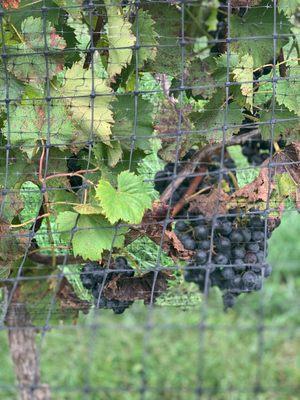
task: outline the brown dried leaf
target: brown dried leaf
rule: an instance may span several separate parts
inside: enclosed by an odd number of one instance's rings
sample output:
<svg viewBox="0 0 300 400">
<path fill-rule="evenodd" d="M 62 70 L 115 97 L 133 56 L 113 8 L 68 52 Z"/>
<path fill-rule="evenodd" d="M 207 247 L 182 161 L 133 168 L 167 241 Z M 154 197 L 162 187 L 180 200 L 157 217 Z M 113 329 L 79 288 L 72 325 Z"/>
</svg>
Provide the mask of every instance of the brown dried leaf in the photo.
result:
<svg viewBox="0 0 300 400">
<path fill-rule="evenodd" d="M 112 279 L 105 287 L 103 291 L 104 298 L 125 301 L 144 300 L 145 304 L 149 303 L 151 300 L 152 290 L 153 292 L 153 300 L 166 291 L 168 286 L 168 280 L 173 278 L 170 274 L 164 271 L 159 271 L 156 276 L 155 272 L 151 271 L 139 277 L 126 277 L 119 275 Z"/>
<path fill-rule="evenodd" d="M 216 189 L 212 191 L 207 195 L 201 194 L 193 199 L 190 204 L 189 211 L 193 213 L 197 213 L 205 215 L 207 217 L 211 217 L 218 214 L 222 214 L 227 212 L 227 207 L 230 200 L 230 196 L 221 189 Z"/>
<path fill-rule="evenodd" d="M 247 202 L 252 203 L 256 203 L 254 202 L 261 201 L 266 202 L 270 196 L 272 192 L 275 187 L 272 177 L 274 170 L 269 173 L 268 160 L 267 160 L 261 165 L 261 169 L 258 177 L 252 182 L 246 185 L 242 188 L 238 190 L 233 194 L 232 198 L 238 200 L 242 198 L 247 200 Z"/>
<path fill-rule="evenodd" d="M 275 166 L 275 173 L 281 173 L 288 172 L 296 184 L 300 186 L 300 142 L 293 142 L 286 146 L 285 150 L 274 155 L 273 162 L 280 164 L 277 166 Z"/>
<path fill-rule="evenodd" d="M 179 153 L 179 158 L 183 157 L 191 147 L 192 143 L 191 135 L 181 135 L 183 131 L 191 132 L 193 125 L 189 118 L 192 108 L 190 105 L 185 106 L 180 108 L 176 103 L 165 101 L 156 117 L 155 130 L 158 133 L 162 143 L 162 148 L 159 150 L 159 154 L 162 159 L 166 161 L 171 162 L 176 159 L 177 149 L 179 145 L 178 141 L 176 140 L 181 134 Z"/>
<path fill-rule="evenodd" d="M 62 310 L 63 309 L 82 310 L 83 312 L 87 312 L 89 310 L 90 306 L 89 302 L 82 300 L 78 298 L 74 291 L 72 287 L 65 277 L 64 277 L 61 282 L 59 289 L 57 293 L 57 298 L 59 299 Z"/>
<path fill-rule="evenodd" d="M 24 254 L 28 245 L 29 241 L 29 231 L 25 230 L 21 230 L 16 232 L 11 231 L 10 224 L 6 220 L 0 219 L 0 260 L 2 260 L 2 264 L 10 264 L 11 262 L 16 260 Z"/>
</svg>

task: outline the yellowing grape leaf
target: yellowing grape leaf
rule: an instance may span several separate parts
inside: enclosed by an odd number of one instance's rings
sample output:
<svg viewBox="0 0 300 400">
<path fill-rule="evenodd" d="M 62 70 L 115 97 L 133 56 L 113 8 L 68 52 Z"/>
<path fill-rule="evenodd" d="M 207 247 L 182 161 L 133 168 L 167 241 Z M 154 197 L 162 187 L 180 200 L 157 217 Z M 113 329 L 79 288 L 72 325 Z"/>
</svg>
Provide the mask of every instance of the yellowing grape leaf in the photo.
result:
<svg viewBox="0 0 300 400">
<path fill-rule="evenodd" d="M 66 146 L 71 143 L 74 138 L 75 132 L 74 126 L 66 114 L 64 107 L 56 101 L 52 101 L 49 108 L 49 113 L 42 101 L 33 103 L 31 100 L 26 105 L 10 106 L 10 112 L 4 125 L 3 130 L 5 137 L 9 139 L 12 144 L 18 146 L 30 159 L 34 155 L 35 145 L 39 139 L 49 140 L 52 145 L 63 145 L 58 148 L 63 151 L 65 145 Z"/>
<path fill-rule="evenodd" d="M 251 111 L 253 110 L 253 58 L 250 54 L 246 54 L 240 58 L 238 64 L 234 70 L 233 69 L 234 78 L 236 82 L 240 82 L 241 84 L 240 88 L 243 95 L 246 96 L 246 104 L 248 104 Z"/>
<path fill-rule="evenodd" d="M 112 223 L 122 220 L 127 222 L 136 224 L 140 223 L 146 209 L 151 207 L 150 185 L 146 184 L 143 180 L 143 178 L 127 171 L 123 171 L 118 175 L 117 182 L 117 188 L 114 188 L 109 181 L 101 179 L 96 189 L 96 197 L 100 202 L 100 203 L 108 220 Z"/>
<path fill-rule="evenodd" d="M 62 50 L 66 47 L 66 42 L 61 36 L 57 34 L 55 29 L 48 21 L 44 24 L 43 19 L 30 16 L 22 21 L 21 30 L 22 43 L 18 43 L 9 47 L 10 58 L 8 58 L 7 65 L 8 70 L 20 80 L 26 82 L 40 83 L 44 82 L 46 78 L 51 79 L 62 70 L 63 62 L 63 54 Z M 46 59 L 43 53 L 46 50 L 51 52 Z"/>
<path fill-rule="evenodd" d="M 112 81 L 114 81 L 115 76 L 121 72 L 123 67 L 130 63 L 132 56 L 132 47 L 135 43 L 135 37 L 131 31 L 131 24 L 126 20 L 122 14 L 122 8 L 112 4 L 119 4 L 114 0 L 105 0 L 104 2 L 106 6 L 107 16 L 107 33 L 109 44 L 109 52 L 107 72 Z"/>
<path fill-rule="evenodd" d="M 62 88 L 62 93 L 67 110 L 73 121 L 81 130 L 85 139 L 89 138 L 91 131 L 105 143 L 109 145 L 109 140 L 111 133 L 111 127 L 114 121 L 112 112 L 110 108 L 110 104 L 113 99 L 111 88 L 107 84 L 106 80 L 92 76 L 92 71 L 83 69 L 82 63 L 76 63 L 71 69 L 67 70 L 64 78 L 65 82 Z M 92 99 L 93 91 L 95 96 Z"/>
</svg>

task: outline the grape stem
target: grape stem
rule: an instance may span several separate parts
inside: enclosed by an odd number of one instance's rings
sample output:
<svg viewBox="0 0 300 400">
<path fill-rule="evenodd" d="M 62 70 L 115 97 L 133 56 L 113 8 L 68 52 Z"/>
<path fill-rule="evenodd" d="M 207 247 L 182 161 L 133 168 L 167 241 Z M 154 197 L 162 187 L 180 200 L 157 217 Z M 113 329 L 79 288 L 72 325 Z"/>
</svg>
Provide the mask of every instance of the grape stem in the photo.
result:
<svg viewBox="0 0 300 400">
<path fill-rule="evenodd" d="M 175 217 L 182 209 L 186 203 L 188 198 L 195 193 L 204 176 L 204 174 L 206 170 L 206 168 L 200 168 L 199 172 L 201 174 L 199 175 L 195 176 L 191 183 L 184 195 L 175 205 L 171 213 L 172 217 Z"/>
<path fill-rule="evenodd" d="M 195 170 L 201 162 L 205 162 L 209 160 L 210 156 L 221 149 L 224 146 L 231 146 L 241 144 L 250 139 L 254 137 L 260 132 L 256 129 L 248 133 L 238 136 L 236 135 L 230 138 L 226 143 L 222 142 L 211 145 L 212 144 L 208 144 L 202 148 L 198 151 L 191 157 L 190 162 L 186 163 L 182 170 L 178 173 L 176 178 L 170 183 L 160 197 L 160 202 L 167 203 L 170 198 L 172 194 L 181 184 L 185 180 L 188 175 L 193 174 Z"/>
<path fill-rule="evenodd" d="M 186 198 L 186 201 L 189 202 L 195 197 L 213 188 L 213 186 L 208 186 L 204 188 L 203 188 L 200 190 L 196 192 L 190 196 Z"/>
</svg>

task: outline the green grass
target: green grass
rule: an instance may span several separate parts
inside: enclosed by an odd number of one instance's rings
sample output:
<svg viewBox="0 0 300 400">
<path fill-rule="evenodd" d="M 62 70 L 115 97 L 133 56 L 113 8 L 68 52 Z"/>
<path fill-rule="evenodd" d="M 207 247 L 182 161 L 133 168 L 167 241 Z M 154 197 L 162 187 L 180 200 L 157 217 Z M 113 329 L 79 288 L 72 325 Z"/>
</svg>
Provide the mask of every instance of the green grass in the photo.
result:
<svg viewBox="0 0 300 400">
<path fill-rule="evenodd" d="M 299 215 L 295 212 L 287 213 L 281 225 L 270 239 L 270 259 L 275 267 L 272 276 L 267 280 L 263 292 L 241 296 L 234 310 L 224 313 L 222 309 L 220 294 L 216 289 L 212 291 L 207 304 L 195 292 L 190 284 L 188 290 L 185 285 L 172 288 L 173 299 L 178 298 L 176 291 L 182 297 L 175 307 L 171 296 L 150 312 L 143 304 L 137 303 L 123 315 L 115 316 L 109 310 L 92 311 L 86 316 L 81 316 L 77 326 L 60 326 L 47 333 L 40 349 L 43 381 L 51 384 L 54 399 L 59 400 L 111 400 L 130 400 L 141 399 L 141 388 L 146 387 L 145 400 L 196 400 L 195 388 L 201 387 L 205 390 L 202 399 L 223 400 L 296 400 L 300 391 L 300 301 L 299 236 L 300 232 Z M 16 399 L 16 395 L 12 388 L 14 377 L 7 347 L 5 332 L 0 333 L 1 358 L 0 379 L 0 398 L 8 400 Z M 262 393 L 254 396 L 253 392 L 258 376 L 263 389 Z M 150 261 L 155 255 L 154 250 L 145 244 L 145 251 Z M 207 325 L 204 331 L 200 329 L 200 321 Z M 263 327 L 262 337 L 258 334 L 261 323 Z M 91 392 L 84 392 L 84 387 L 90 387 Z M 262 343 L 258 340 L 263 337 Z"/>
</svg>

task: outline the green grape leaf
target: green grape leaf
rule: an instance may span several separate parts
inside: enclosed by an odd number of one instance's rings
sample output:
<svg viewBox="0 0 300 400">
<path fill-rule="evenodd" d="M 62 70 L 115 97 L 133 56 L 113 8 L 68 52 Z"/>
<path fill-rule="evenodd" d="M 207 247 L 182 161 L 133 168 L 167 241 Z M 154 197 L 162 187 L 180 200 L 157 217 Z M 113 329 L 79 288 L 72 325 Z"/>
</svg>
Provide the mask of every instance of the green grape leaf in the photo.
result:
<svg viewBox="0 0 300 400">
<path fill-rule="evenodd" d="M 90 31 L 88 27 L 80 18 L 74 19 L 70 16 L 69 15 L 67 23 L 70 27 L 74 29 L 74 33 L 77 41 L 77 45 L 76 46 L 79 50 L 83 50 L 83 51 L 87 49 L 91 39 L 91 36 Z"/>
<path fill-rule="evenodd" d="M 124 243 L 124 235 L 126 232 L 126 228 L 121 228 L 111 225 L 102 215 L 80 215 L 79 218 L 77 213 L 67 211 L 58 215 L 57 220 L 57 224 L 61 235 L 64 240 L 71 240 L 71 230 L 75 227 L 77 218 L 78 218 L 77 229 L 73 236 L 72 241 L 73 252 L 75 256 L 80 256 L 86 259 L 94 260 L 95 261 L 100 259 L 103 252 L 103 250 L 109 250 L 113 247 L 122 247 Z"/>
<path fill-rule="evenodd" d="M 99 166 L 101 167 L 101 173 L 103 173 L 102 168 L 104 165 L 108 165 L 110 167 L 114 168 L 121 159 L 123 154 L 123 152 L 119 141 L 111 141 L 110 146 L 108 146 L 103 143 L 95 143 L 93 147 L 93 153 L 97 161 Z"/>
<path fill-rule="evenodd" d="M 283 12 L 288 16 L 290 16 L 294 14 L 299 6 L 299 0 L 279 0 L 278 3 L 278 9 Z"/>
<path fill-rule="evenodd" d="M 11 102 L 16 102 L 20 101 L 25 88 L 22 82 L 18 81 L 13 75 L 8 72 L 6 74 L 4 69 L 0 66 L 0 106 L 5 112 L 6 110 L 5 103 L 4 103 L 7 96 L 9 98 Z"/>
<path fill-rule="evenodd" d="M 64 102 L 68 113 L 71 117 L 72 121 L 80 128 L 84 136 L 82 139 L 88 140 L 92 128 L 95 135 L 99 137 L 104 142 L 109 144 L 111 132 L 111 126 L 114 122 L 112 112 L 110 108 L 110 103 L 113 99 L 112 92 L 105 79 L 100 79 L 92 75 L 92 71 L 83 69 L 82 63 L 76 63 L 71 69 L 67 70 L 64 79 L 64 84 L 61 90 L 61 95 L 64 96 Z M 91 98 L 92 88 L 96 94 L 94 99 Z"/>
<path fill-rule="evenodd" d="M 246 98 L 246 103 L 252 112 L 253 110 L 253 59 L 251 55 L 246 54 L 240 58 L 239 62 L 236 67 L 233 71 L 234 78 L 236 82 L 240 82 L 241 84 L 240 89 L 241 87 L 241 92 Z"/>
<path fill-rule="evenodd" d="M 41 16 L 41 0 L 33 0 L 37 2 L 34 2 L 31 0 L 21 0 L 20 7 L 16 11 L 9 14 L 10 21 L 20 33 L 22 22 L 27 18 L 32 17 L 33 14 L 37 16 L 39 15 Z M 49 0 L 43 0 L 43 5 L 48 8 L 43 17 L 47 24 L 50 23 L 53 27 L 59 23 L 59 18 L 61 15 L 61 11 L 59 7 L 56 6 L 58 5 L 57 1 Z M 82 0 L 73 0 L 79 2 Z M 72 10 L 74 7 L 69 8 Z"/>
<path fill-rule="evenodd" d="M 130 223 L 134 223 L 136 224 L 140 223 L 146 209 L 151 207 L 151 194 L 150 185 L 145 183 L 141 177 L 127 171 L 123 171 L 118 175 L 117 182 L 117 188 L 115 188 L 107 181 L 101 179 L 96 189 L 96 197 L 100 202 L 106 216 L 111 223 L 114 223 L 120 220 Z"/>
<path fill-rule="evenodd" d="M 10 55 L 7 61 L 7 69 L 20 80 L 26 82 L 37 83 L 41 83 L 45 81 L 45 77 L 52 79 L 62 68 L 62 51 L 66 46 L 65 40 L 57 34 L 55 28 L 48 22 L 44 23 L 42 18 L 27 17 L 21 24 L 21 33 L 23 42 L 15 45 L 11 45 L 8 52 Z M 52 52 L 45 58 L 44 54 L 40 53 L 48 49 Z"/>
<path fill-rule="evenodd" d="M 294 138 L 299 138 L 300 121 L 298 116 L 294 113 L 289 111 L 288 109 L 283 106 L 276 105 L 274 115 L 271 109 L 263 111 L 261 114 L 260 122 L 264 122 L 265 123 L 260 125 L 260 129 L 262 136 L 263 140 L 269 140 L 272 136 L 272 127 L 271 123 L 273 118 L 274 124 L 274 140 L 278 140 L 282 134 L 286 140 L 290 141 Z"/>
<path fill-rule="evenodd" d="M 299 67 L 295 67 L 290 69 L 290 78 L 285 80 L 279 80 L 276 85 L 276 100 L 279 105 L 283 105 L 290 111 L 295 113 L 300 117 L 300 86 L 299 71 Z"/>
<path fill-rule="evenodd" d="M 137 99 L 137 105 L 135 108 L 135 96 L 129 94 L 119 95 L 117 101 L 113 102 L 113 107 L 115 123 L 112 129 L 113 136 L 120 141 L 121 147 L 130 150 L 132 144 L 133 136 L 135 136 L 134 146 L 142 150 L 150 150 L 150 140 L 153 133 L 153 123 L 152 118 L 153 110 L 153 106 L 149 101 L 145 100 L 140 96 Z"/>
<path fill-rule="evenodd" d="M 231 38 L 235 38 L 238 40 L 233 40 L 230 45 L 231 50 L 237 53 L 242 57 L 246 54 L 251 54 L 253 58 L 253 67 L 256 68 L 267 64 L 274 59 L 274 42 L 273 38 L 274 24 L 274 6 L 269 4 L 269 0 L 263 0 L 262 7 L 256 8 L 250 8 L 242 18 L 236 15 L 232 15 L 230 19 L 231 29 Z M 281 36 L 290 34 L 291 24 L 282 12 L 276 11 L 276 30 L 278 35 L 276 53 L 278 54 L 280 50 L 289 40 Z M 251 37 L 256 39 L 249 40 Z"/>
<path fill-rule="evenodd" d="M 181 71 L 181 47 L 178 38 L 180 37 L 181 21 L 181 17 L 180 10 L 172 5 L 164 3 L 161 4 L 158 3 L 145 6 L 149 11 L 153 20 L 155 21 L 154 29 L 158 36 L 158 45 L 157 54 L 155 60 L 150 62 L 147 69 L 156 73 L 161 73 L 170 75 L 174 77 L 178 76 Z"/>
<path fill-rule="evenodd" d="M 122 14 L 122 8 L 117 6 L 118 2 L 115 0 L 103 0 L 106 6 L 107 16 L 107 33 L 109 44 L 109 51 L 107 72 L 112 81 L 114 81 L 116 75 L 120 74 L 123 68 L 130 63 L 132 56 L 132 47 L 135 43 L 135 37 L 131 31 L 131 25 Z"/>
<path fill-rule="evenodd" d="M 236 176 L 239 187 L 239 188 L 243 188 L 246 185 L 252 182 L 258 177 L 260 170 L 259 168 L 249 168 L 249 166 L 248 162 L 246 158 L 242 153 L 242 149 L 240 145 L 235 145 L 237 146 L 229 146 L 227 149 L 228 153 L 229 151 L 230 156 L 234 161 L 236 165 Z"/>
<path fill-rule="evenodd" d="M 157 42 L 158 35 L 153 28 L 155 23 L 148 12 L 149 11 L 139 10 L 132 27 L 133 34 L 139 39 L 139 45 L 141 46 L 138 51 L 138 64 L 139 68 L 142 68 L 145 62 L 151 60 L 153 61 L 155 59 L 157 52 L 157 48 L 158 40 Z"/>
<path fill-rule="evenodd" d="M 25 103 L 29 105 L 10 106 L 9 118 L 5 122 L 3 129 L 4 136 L 9 138 L 11 143 L 20 147 L 21 150 L 27 154 L 29 158 L 33 157 L 35 150 L 35 145 L 38 140 L 49 138 L 51 143 L 57 145 L 64 145 L 70 144 L 75 136 L 75 129 L 70 119 L 66 114 L 64 107 L 56 100 L 51 102 L 49 109 L 44 106 L 42 102 L 34 102 L 30 101 Z M 63 146 L 59 148 L 63 151 Z"/>
<path fill-rule="evenodd" d="M 272 82 L 267 82 L 263 80 L 260 80 L 258 89 L 254 94 L 254 105 L 257 106 L 262 106 L 267 103 L 271 101 L 273 96 L 273 86 Z M 267 77 L 271 79 L 269 76 Z"/>
<path fill-rule="evenodd" d="M 226 104 L 225 89 L 218 89 L 211 100 L 206 104 L 203 111 L 195 112 L 191 113 L 191 118 L 199 135 L 207 140 L 220 141 L 223 137 L 223 128 L 226 122 L 227 129 L 226 134 L 227 139 L 231 135 L 238 132 L 244 118 L 241 109 L 235 102 L 231 102 L 226 108 Z M 226 121 L 224 120 L 226 115 Z"/>
<path fill-rule="evenodd" d="M 36 166 L 29 162 L 21 152 L 15 153 L 12 149 L 10 152 L 7 165 L 6 164 L 6 158 L 7 156 L 5 148 L 4 150 L 0 150 L 0 187 L 15 188 L 16 186 L 21 187 L 22 183 L 28 180 L 33 180 L 36 176 Z"/>
</svg>

